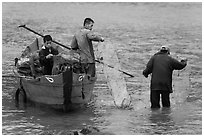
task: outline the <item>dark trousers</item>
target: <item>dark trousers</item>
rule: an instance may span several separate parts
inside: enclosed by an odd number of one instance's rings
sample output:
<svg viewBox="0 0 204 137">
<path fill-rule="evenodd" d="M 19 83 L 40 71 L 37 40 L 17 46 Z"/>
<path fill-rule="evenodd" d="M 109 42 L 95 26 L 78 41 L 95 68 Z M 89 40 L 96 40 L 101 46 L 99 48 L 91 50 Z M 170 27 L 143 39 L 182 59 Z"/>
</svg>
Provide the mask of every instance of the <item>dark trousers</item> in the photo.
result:
<svg viewBox="0 0 204 137">
<path fill-rule="evenodd" d="M 48 60 L 46 63 L 45 65 L 44 63 L 44 73 L 42 74 L 47 75 L 52 75 L 53 61 L 52 60 Z"/>
<path fill-rule="evenodd" d="M 162 102 L 162 106 L 165 107 L 170 107 L 170 96 L 169 98 L 170 93 L 167 91 L 155 90 L 151 90 L 150 97 L 151 104 L 151 108 L 160 108 L 160 94 L 161 96 Z"/>
</svg>

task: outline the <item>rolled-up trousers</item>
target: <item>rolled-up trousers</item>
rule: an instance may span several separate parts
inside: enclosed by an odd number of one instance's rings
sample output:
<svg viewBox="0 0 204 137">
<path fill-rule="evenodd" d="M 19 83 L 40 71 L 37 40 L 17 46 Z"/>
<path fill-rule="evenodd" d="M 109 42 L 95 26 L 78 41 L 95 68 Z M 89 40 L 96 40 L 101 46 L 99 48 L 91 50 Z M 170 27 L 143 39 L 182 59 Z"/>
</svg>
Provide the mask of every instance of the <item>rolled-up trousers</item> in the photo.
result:
<svg viewBox="0 0 204 137">
<path fill-rule="evenodd" d="M 150 97 L 151 104 L 151 108 L 160 108 L 160 96 L 161 94 L 162 106 L 165 107 L 170 107 L 170 92 L 166 91 L 158 90 L 151 90 Z"/>
</svg>

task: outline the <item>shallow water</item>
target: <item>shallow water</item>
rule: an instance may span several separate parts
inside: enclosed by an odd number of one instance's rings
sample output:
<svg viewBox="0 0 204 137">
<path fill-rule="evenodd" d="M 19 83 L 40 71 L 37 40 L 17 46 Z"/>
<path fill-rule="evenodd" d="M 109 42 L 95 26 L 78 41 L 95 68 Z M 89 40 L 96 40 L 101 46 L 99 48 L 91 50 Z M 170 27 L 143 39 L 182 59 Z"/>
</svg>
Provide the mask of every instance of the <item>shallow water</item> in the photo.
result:
<svg viewBox="0 0 204 137">
<path fill-rule="evenodd" d="M 166 134 L 175 135 L 188 134 L 186 135 L 202 134 L 202 49 L 202 10 L 201 3 L 117 3 L 2 3 L 2 75 L 7 76 L 2 78 L 2 135 L 9 135 L 22 134 L 31 135 L 50 134 L 52 135 L 73 134 L 74 131 L 79 131 L 87 127 L 93 127 L 98 130 L 93 130 L 90 134 L 142 135 Z M 105 37 L 105 43 L 114 44 L 116 48 L 121 64 L 123 70 L 129 72 L 135 76 L 134 78 L 125 77 L 128 89 L 132 99 L 132 106 L 128 109 L 119 109 L 115 107 L 111 94 L 107 87 L 105 78 L 102 72 L 101 65 L 97 64 L 97 69 L 98 79 L 94 89 L 94 98 L 93 102 L 89 107 L 69 113 L 63 113 L 44 106 L 40 106 L 33 104 L 27 104 L 26 108 L 23 107 L 19 108 L 15 107 L 14 95 L 16 88 L 16 83 L 13 77 L 12 68 L 14 64 L 14 58 L 19 56 L 24 48 L 35 39 L 35 35 L 25 30 L 17 28 L 18 25 L 26 24 L 29 27 L 43 34 L 50 34 L 58 41 L 66 45 L 69 45 L 73 34 L 81 25 L 84 18 L 88 16 L 94 18 L 95 22 L 94 29 Z M 172 55 L 188 58 L 189 69 L 181 71 L 175 71 L 174 77 L 175 87 L 179 84 L 184 85 L 179 91 L 175 90 L 171 97 L 171 109 L 162 108 L 157 110 L 151 110 L 149 100 L 149 87 L 150 77 L 147 79 L 143 77 L 141 73 L 150 57 L 157 51 L 162 44 L 171 44 L 170 47 Z M 185 82 L 184 78 L 184 74 L 188 76 Z M 96 50 L 98 44 L 94 43 Z"/>
</svg>

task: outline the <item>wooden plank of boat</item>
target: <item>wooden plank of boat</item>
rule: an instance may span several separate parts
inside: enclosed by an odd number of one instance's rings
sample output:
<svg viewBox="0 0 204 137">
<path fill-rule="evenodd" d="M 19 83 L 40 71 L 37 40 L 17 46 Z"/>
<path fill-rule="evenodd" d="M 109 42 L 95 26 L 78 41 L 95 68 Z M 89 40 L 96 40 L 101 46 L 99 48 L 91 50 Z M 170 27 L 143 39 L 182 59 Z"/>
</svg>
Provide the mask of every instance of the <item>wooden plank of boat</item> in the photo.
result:
<svg viewBox="0 0 204 137">
<path fill-rule="evenodd" d="M 56 105 L 54 104 L 63 105 L 65 99 L 70 97 L 70 95 L 65 95 L 70 93 L 68 89 L 69 88 L 71 88 L 72 92 L 71 91 L 71 102 L 74 104 L 82 104 L 87 103 L 91 100 L 92 94 L 92 93 L 96 79 L 94 79 L 91 81 L 89 80 L 87 75 L 83 74 L 77 74 L 73 73 L 72 79 L 74 80 L 70 84 L 69 80 L 65 79 L 66 78 L 70 79 L 70 72 L 69 75 L 64 73 L 68 73 L 66 72 L 56 75 L 46 75 L 39 77 L 35 79 L 31 77 L 26 77 L 20 76 L 16 69 L 15 71 L 14 69 L 14 73 L 17 77 L 15 78 L 19 79 L 20 77 L 22 84 L 24 90 L 25 90 L 27 98 L 32 101 L 45 104 Z M 82 91 L 84 96 L 83 98 L 82 96 Z"/>
<path fill-rule="evenodd" d="M 127 86 L 123 75 L 124 74 L 117 70 L 121 70 L 120 67 L 120 63 L 118 59 L 117 54 L 112 44 L 105 43 L 107 44 L 100 44 L 98 45 L 98 49 L 103 58 L 103 62 L 106 64 L 108 64 L 114 66 L 114 68 L 111 68 L 106 65 L 104 65 L 103 68 L 105 76 L 106 77 L 108 86 L 111 92 L 112 97 L 113 95 L 115 105 L 120 108 L 124 108 L 129 106 L 131 102 L 131 99 L 129 94 L 127 90 Z"/>
</svg>

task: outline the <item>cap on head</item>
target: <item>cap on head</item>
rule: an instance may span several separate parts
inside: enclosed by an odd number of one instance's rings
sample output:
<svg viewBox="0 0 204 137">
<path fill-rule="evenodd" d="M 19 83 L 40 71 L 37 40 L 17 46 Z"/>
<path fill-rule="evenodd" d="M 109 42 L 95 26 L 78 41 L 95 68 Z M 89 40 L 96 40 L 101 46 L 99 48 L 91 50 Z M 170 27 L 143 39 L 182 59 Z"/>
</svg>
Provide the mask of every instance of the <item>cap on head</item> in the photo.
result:
<svg viewBox="0 0 204 137">
<path fill-rule="evenodd" d="M 166 53 L 170 54 L 170 50 L 168 46 L 166 45 L 162 46 L 161 45 L 160 51 L 163 52 L 168 52 Z"/>
</svg>

